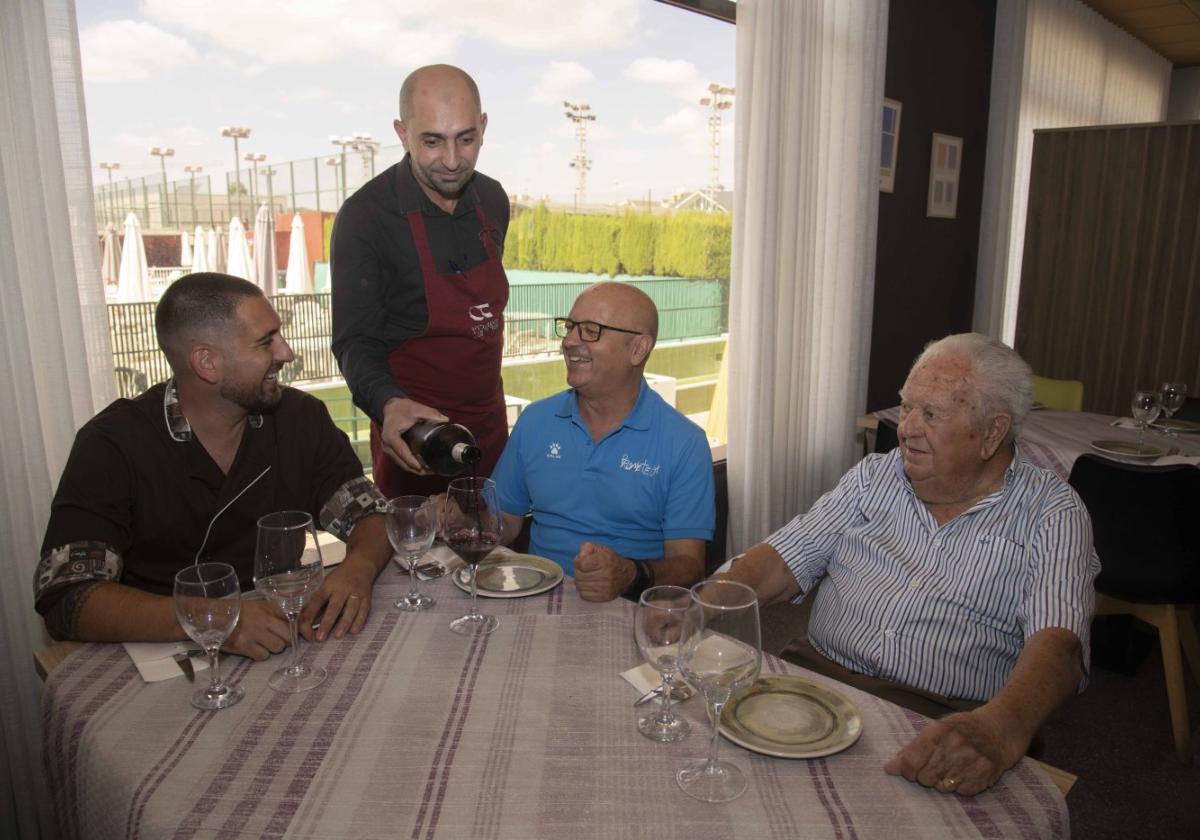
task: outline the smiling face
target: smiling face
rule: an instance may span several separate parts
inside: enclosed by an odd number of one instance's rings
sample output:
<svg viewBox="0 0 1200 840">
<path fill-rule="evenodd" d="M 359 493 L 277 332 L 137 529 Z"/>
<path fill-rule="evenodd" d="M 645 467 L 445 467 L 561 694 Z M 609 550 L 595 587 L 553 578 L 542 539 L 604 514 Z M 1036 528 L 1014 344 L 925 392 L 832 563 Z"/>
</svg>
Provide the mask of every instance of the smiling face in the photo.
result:
<svg viewBox="0 0 1200 840">
<path fill-rule="evenodd" d="M 223 360 L 219 394 L 249 413 L 264 413 L 273 410 L 282 398 L 282 387 L 277 378 L 282 366 L 294 360 L 294 354 L 280 332 L 280 320 L 274 309 L 264 296 L 244 297 L 237 306 L 237 322 L 221 349 Z"/>
<path fill-rule="evenodd" d="M 633 334 L 604 329 L 596 342 L 584 342 L 577 327 L 562 339 L 561 348 L 566 363 L 568 384 L 585 396 L 598 396 L 632 389 L 635 393 L 640 384 L 641 370 L 653 344 L 650 334 Z M 575 322 L 590 321 L 631 330 L 646 330 L 644 307 L 638 296 L 644 294 L 633 288 L 610 282 L 598 284 L 584 291 L 576 300 L 568 317 Z"/>
<path fill-rule="evenodd" d="M 1007 415 L 980 417 L 973 367 L 965 356 L 946 354 L 927 359 L 913 369 L 901 390 L 901 416 L 898 435 L 905 471 L 919 498 L 928 503 L 943 503 L 957 501 L 970 496 L 986 472 L 989 463 L 1008 431 Z"/>
<path fill-rule="evenodd" d="M 451 211 L 473 173 L 487 124 L 486 114 L 481 113 L 478 97 L 465 74 L 455 68 L 436 66 L 417 71 L 406 82 L 401 119 L 394 121 L 395 130 L 405 149 L 409 152 L 413 174 L 427 196 L 446 211 Z"/>
</svg>

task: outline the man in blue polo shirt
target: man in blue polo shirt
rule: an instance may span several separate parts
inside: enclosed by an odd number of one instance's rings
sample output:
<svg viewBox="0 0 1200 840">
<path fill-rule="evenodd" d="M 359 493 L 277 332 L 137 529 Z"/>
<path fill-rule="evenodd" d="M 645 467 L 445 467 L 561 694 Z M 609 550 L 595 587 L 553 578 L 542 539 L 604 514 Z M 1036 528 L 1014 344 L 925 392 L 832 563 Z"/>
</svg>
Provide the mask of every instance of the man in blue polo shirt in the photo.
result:
<svg viewBox="0 0 1200 840">
<path fill-rule="evenodd" d="M 570 389 L 533 404 L 523 412 L 494 471 L 508 540 L 519 532 L 523 515 L 532 512 L 531 552 L 554 559 L 574 578 L 580 595 L 587 600 L 610 600 L 620 595 L 636 598 L 646 587 L 661 584 L 691 585 L 703 576 L 705 544 L 714 534 L 715 508 L 711 457 L 705 433 L 649 388 L 642 375 L 657 336 L 658 318 L 654 302 L 637 287 L 618 282 L 601 282 L 582 291 L 567 318 L 556 318 Z"/>
</svg>

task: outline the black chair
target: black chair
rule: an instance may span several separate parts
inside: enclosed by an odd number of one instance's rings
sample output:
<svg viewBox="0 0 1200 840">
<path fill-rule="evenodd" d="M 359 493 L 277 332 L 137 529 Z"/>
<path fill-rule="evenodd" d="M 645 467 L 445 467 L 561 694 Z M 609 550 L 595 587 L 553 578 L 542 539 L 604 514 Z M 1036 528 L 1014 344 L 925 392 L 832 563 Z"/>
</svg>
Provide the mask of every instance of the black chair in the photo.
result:
<svg viewBox="0 0 1200 840">
<path fill-rule="evenodd" d="M 705 567 L 705 575 L 709 577 L 726 559 L 727 529 L 729 504 L 727 470 L 727 461 L 723 458 L 713 463 L 716 516 L 713 540 L 706 546 Z"/>
<path fill-rule="evenodd" d="M 1173 415 L 1173 419 L 1177 419 L 1186 420 L 1194 422 L 1200 422 L 1200 396 L 1195 397 L 1187 397 L 1183 406 Z"/>
<path fill-rule="evenodd" d="M 1195 622 L 1195 606 L 1200 603 L 1200 534 L 1197 530 L 1197 515 L 1200 510 L 1200 469 L 1187 465 L 1153 467 L 1121 463 L 1085 453 L 1076 460 L 1069 481 L 1089 510 L 1101 571 L 1096 581 L 1096 615 L 1132 615 L 1156 627 L 1160 640 L 1175 749 L 1181 761 L 1191 764 L 1191 744 L 1180 646 L 1196 679 L 1200 683 L 1200 649 Z"/>
<path fill-rule="evenodd" d="M 898 427 L 895 422 L 885 419 L 879 419 L 876 431 L 873 453 L 884 454 L 898 447 Z"/>
</svg>

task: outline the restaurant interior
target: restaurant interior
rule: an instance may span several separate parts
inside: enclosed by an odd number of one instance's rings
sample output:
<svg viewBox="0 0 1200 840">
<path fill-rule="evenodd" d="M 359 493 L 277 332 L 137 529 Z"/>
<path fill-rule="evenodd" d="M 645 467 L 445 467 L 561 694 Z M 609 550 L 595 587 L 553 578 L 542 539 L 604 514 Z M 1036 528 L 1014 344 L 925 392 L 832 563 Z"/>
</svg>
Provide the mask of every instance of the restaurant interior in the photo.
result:
<svg viewBox="0 0 1200 840">
<path fill-rule="evenodd" d="M 974 329 L 1009 342 L 1043 379 L 1041 423 L 1055 417 L 1104 416 L 1080 443 L 1052 426 L 1029 449 L 1065 477 L 1110 421 L 1130 417 L 1130 394 L 1171 381 L 1187 386 L 1176 420 L 1200 423 L 1200 2 L 1193 0 L 806 0 L 808 15 L 787 0 L 663 0 L 737 24 L 738 105 L 724 517 L 725 557 L 746 549 L 806 509 L 867 451 L 887 451 L 898 393 L 913 359 L 930 339 Z M 0 101 L 0 168 L 6 212 L 0 215 L 4 384 L 11 395 L 1 417 L 10 576 L 0 600 L 6 640 L 2 673 L 4 750 L 0 835 L 53 837 L 60 799 L 43 774 L 43 683 L 33 669 L 33 654 L 50 643 L 28 597 L 53 490 L 78 427 L 114 395 L 103 291 L 99 277 L 74 9 L 71 0 L 3 4 L 4 78 Z M 1149 433 L 1172 466 L 1140 466 L 1109 480 L 1125 492 L 1155 469 L 1172 478 L 1109 507 L 1117 536 L 1100 554 L 1104 569 L 1128 561 L 1127 580 L 1110 573 L 1093 633 L 1093 663 L 1087 689 L 1055 713 L 1044 728 L 1041 761 L 1064 772 L 1066 826 L 1051 815 L 1048 825 L 945 823 L 937 836 L 1042 836 L 1176 838 L 1199 836 L 1200 651 L 1195 645 L 1200 559 L 1194 528 L 1200 436 L 1182 427 L 1176 434 Z M 610 820 L 600 805 L 622 802 L 616 768 L 643 760 L 636 753 L 600 765 L 609 792 L 581 807 L 590 827 L 637 836 L 739 836 L 743 812 L 686 810 L 665 818 L 644 806 L 634 828 Z M 498 823 L 451 820 L 449 763 L 422 794 L 414 836 L 517 836 Z M 831 814 L 834 789 L 778 760 L 758 764 L 751 781 L 780 798 L 811 780 Z M 781 651 L 806 605 L 787 604 L 762 611 L 763 652 Z M 880 189 L 881 100 L 901 104 L 887 185 Z M 853 828 L 848 811 L 871 809 L 848 794 L 840 824 L 812 836 L 882 836 L 881 822 Z M 938 137 L 957 150 L 952 201 L 936 186 Z M 529 644 L 540 644 L 547 619 L 510 604 L 501 619 L 528 629 Z M 606 655 L 588 666 L 614 674 L 637 662 Z M 1118 538 L 1138 531 L 1153 531 L 1133 558 Z M 101 796 L 108 780 L 93 768 L 87 797 Z M 575 691 L 587 683 L 570 663 L 561 677 Z M 1145 430 L 1120 428 L 1105 437 L 1145 441 Z M 547 836 L 579 826 L 553 820 L 539 825 Z M 455 655 L 447 641 L 421 640 L 440 656 Z M 571 746 L 549 738 L 546 756 L 567 753 Z M 351 818 L 348 806 L 324 801 L 330 813 Z M 100 826 L 117 836 L 137 823 Z M 144 808 L 153 793 L 138 788 L 135 800 Z M 1190 516 L 1191 532 L 1169 542 Z M 518 736 L 496 728 L 493 743 Z M 439 598 L 459 594 L 444 580 Z M 585 702 L 567 691 L 566 708 Z M 230 672 L 248 680 L 244 662 Z M 398 725 L 388 736 L 413 737 Z"/>
</svg>

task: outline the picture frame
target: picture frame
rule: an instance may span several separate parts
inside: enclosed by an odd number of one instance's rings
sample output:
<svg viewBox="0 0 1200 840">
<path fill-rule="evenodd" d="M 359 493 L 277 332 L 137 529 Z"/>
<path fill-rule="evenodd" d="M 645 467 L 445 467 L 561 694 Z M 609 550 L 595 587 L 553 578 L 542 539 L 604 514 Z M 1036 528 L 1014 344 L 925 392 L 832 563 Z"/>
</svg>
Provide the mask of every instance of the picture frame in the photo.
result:
<svg viewBox="0 0 1200 840">
<path fill-rule="evenodd" d="M 894 188 L 894 178 L 897 159 L 902 103 L 885 97 L 883 101 L 882 135 L 880 173 L 880 181 L 879 188 L 881 192 L 892 193 Z"/>
<path fill-rule="evenodd" d="M 956 217 L 959 182 L 962 158 L 963 138 L 934 132 L 932 136 L 929 186 L 927 204 L 927 217 L 952 219 Z"/>
</svg>

